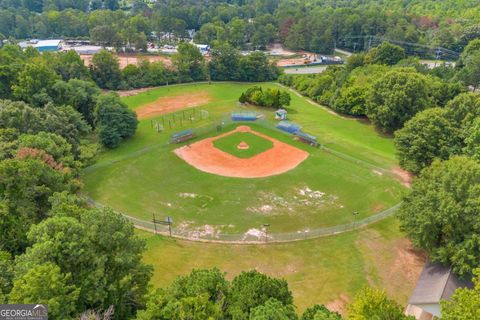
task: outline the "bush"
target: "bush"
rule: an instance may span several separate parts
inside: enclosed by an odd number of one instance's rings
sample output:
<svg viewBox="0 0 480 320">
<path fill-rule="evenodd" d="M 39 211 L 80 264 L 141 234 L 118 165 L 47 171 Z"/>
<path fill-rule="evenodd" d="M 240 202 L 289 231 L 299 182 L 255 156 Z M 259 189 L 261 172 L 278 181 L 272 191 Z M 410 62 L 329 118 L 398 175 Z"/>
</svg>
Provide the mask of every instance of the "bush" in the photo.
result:
<svg viewBox="0 0 480 320">
<path fill-rule="evenodd" d="M 261 87 L 255 86 L 250 88 L 239 97 L 239 102 L 243 103 L 247 102 L 259 106 L 271 107 L 278 108 L 290 105 L 291 95 L 287 92 L 282 90 L 276 89 L 268 88 L 264 91 Z"/>
</svg>

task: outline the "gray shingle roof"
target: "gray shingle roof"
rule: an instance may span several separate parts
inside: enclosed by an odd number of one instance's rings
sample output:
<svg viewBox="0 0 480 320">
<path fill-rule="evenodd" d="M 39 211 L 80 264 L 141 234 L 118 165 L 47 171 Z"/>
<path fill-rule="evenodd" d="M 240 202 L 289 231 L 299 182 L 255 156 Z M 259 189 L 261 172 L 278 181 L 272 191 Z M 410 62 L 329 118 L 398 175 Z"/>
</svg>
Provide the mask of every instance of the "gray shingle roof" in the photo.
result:
<svg viewBox="0 0 480 320">
<path fill-rule="evenodd" d="M 409 304 L 417 305 L 420 304 L 427 304 L 438 303 L 442 300 L 448 300 L 456 289 L 460 287 L 471 287 L 471 282 L 460 280 L 449 268 L 437 263 L 427 262 L 420 276 L 409 300 Z"/>
</svg>

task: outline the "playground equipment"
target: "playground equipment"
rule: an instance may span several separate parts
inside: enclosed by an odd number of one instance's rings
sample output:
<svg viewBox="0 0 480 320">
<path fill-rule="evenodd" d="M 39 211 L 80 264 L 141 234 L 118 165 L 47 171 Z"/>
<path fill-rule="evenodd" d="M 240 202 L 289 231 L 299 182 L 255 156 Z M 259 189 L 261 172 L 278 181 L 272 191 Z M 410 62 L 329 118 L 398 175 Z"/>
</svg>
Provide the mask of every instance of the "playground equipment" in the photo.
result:
<svg viewBox="0 0 480 320">
<path fill-rule="evenodd" d="M 255 121 L 260 116 L 255 112 L 233 112 L 231 115 L 231 120 L 236 121 Z"/>
<path fill-rule="evenodd" d="M 301 127 L 301 126 L 298 125 L 288 121 L 282 121 L 277 125 L 277 129 L 287 132 L 291 134 L 295 134 L 296 132 L 300 131 Z"/>
<path fill-rule="evenodd" d="M 191 129 L 186 129 L 188 130 L 185 130 L 172 134 L 170 138 L 170 143 L 181 143 L 187 141 L 196 137 L 196 136 L 195 132 Z"/>
<path fill-rule="evenodd" d="M 294 134 L 298 137 L 298 140 L 305 143 L 315 147 L 319 146 L 319 144 L 316 137 L 312 135 L 306 133 L 302 131 L 298 131 Z"/>
<path fill-rule="evenodd" d="M 275 119 L 278 120 L 286 120 L 287 118 L 287 111 L 284 109 L 278 109 L 275 113 Z"/>
</svg>

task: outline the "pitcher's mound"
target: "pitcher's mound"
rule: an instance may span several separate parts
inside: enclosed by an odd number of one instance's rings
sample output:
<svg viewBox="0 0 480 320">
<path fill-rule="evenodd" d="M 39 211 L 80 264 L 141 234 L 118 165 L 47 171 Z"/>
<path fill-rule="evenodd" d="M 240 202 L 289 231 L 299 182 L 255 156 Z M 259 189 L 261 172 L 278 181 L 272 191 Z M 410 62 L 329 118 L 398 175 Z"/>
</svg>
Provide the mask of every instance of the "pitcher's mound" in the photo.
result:
<svg viewBox="0 0 480 320">
<path fill-rule="evenodd" d="M 198 169 L 205 172 L 229 177 L 246 178 L 258 178 L 271 176 L 281 174 L 293 169 L 305 160 L 309 156 L 308 152 L 302 150 L 258 132 L 254 131 L 249 126 L 239 126 L 238 128 L 227 133 L 211 138 L 207 138 L 189 145 L 175 149 L 174 153 L 189 164 Z M 250 132 L 273 142 L 273 147 L 250 158 L 239 158 L 214 147 L 213 142 L 218 139 L 232 134 L 236 132 Z M 237 147 L 241 148 L 242 142 Z"/>
<path fill-rule="evenodd" d="M 248 144 L 247 143 L 242 141 L 242 142 L 237 145 L 237 148 L 241 150 L 245 150 L 250 148 Z"/>
</svg>

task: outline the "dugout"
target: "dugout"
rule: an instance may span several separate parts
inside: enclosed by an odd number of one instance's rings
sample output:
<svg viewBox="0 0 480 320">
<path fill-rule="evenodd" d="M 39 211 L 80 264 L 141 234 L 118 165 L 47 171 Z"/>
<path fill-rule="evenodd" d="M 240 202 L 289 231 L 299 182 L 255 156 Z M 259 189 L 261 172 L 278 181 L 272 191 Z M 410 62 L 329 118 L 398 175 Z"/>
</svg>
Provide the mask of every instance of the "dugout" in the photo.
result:
<svg viewBox="0 0 480 320">
<path fill-rule="evenodd" d="M 193 130 L 192 129 L 189 129 L 185 130 L 172 134 L 170 138 L 170 143 L 179 143 L 195 138 L 196 136 Z"/>
<path fill-rule="evenodd" d="M 231 120 L 234 121 L 253 121 L 257 120 L 257 113 L 255 112 L 235 112 L 231 114 Z"/>
<path fill-rule="evenodd" d="M 299 131 L 295 133 L 295 134 L 301 142 L 303 142 L 312 146 L 318 146 L 319 144 L 316 137 L 314 136 L 301 131 Z"/>
<path fill-rule="evenodd" d="M 288 121 L 282 121 L 277 125 L 277 129 L 293 134 L 294 134 L 299 131 L 300 131 L 301 127 L 301 126 L 298 125 Z"/>
</svg>

